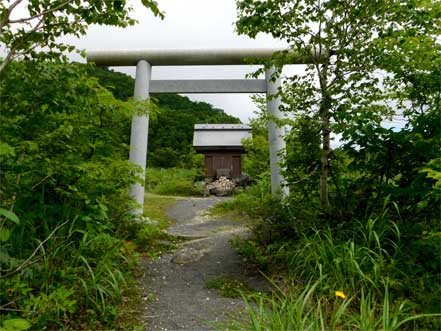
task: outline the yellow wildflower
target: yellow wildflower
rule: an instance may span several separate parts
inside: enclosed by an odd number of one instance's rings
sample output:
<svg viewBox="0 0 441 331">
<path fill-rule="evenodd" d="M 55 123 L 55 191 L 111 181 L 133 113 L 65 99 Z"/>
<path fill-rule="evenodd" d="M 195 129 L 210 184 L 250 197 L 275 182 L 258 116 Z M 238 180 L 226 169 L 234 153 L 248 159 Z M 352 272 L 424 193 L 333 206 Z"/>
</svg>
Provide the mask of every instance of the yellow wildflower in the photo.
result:
<svg viewBox="0 0 441 331">
<path fill-rule="evenodd" d="M 344 299 L 346 298 L 346 296 L 343 291 L 335 291 L 335 294 L 336 296 L 341 298 Z"/>
</svg>

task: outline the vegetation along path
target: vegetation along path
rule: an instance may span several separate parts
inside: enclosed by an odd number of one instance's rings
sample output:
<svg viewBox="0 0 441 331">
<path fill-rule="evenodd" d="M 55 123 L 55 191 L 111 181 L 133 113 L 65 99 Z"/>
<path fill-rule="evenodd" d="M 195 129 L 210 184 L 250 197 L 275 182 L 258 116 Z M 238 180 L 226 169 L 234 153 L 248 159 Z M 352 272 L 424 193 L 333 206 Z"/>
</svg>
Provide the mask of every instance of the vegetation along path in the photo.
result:
<svg viewBox="0 0 441 331">
<path fill-rule="evenodd" d="M 177 221 L 169 230 L 172 234 L 187 238 L 174 253 L 165 255 L 156 260 L 146 262 L 144 266 L 144 275 L 141 281 L 145 287 L 146 301 L 145 326 L 146 330 L 213 330 L 212 322 L 227 320 L 230 314 L 243 310 L 244 304 L 240 298 L 233 298 L 223 297 L 218 291 L 208 288 L 207 285 L 221 279 L 236 281 L 254 289 L 258 289 L 264 287 L 264 281 L 258 275 L 249 275 L 242 264 L 239 257 L 231 246 L 230 241 L 236 235 L 243 236 L 247 234 L 247 227 L 241 222 L 223 218 L 213 218 L 207 210 L 217 203 L 221 202 L 224 198 L 211 197 L 209 198 L 190 198 L 180 200 L 167 211 L 168 215 Z"/>
</svg>

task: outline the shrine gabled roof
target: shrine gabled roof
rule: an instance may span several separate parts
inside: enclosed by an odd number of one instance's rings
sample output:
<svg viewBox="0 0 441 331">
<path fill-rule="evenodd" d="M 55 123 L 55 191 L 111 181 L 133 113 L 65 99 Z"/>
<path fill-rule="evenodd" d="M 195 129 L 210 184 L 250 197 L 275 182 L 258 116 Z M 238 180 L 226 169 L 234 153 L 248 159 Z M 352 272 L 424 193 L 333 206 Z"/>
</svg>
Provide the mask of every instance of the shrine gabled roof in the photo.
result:
<svg viewBox="0 0 441 331">
<path fill-rule="evenodd" d="M 193 145 L 197 150 L 208 149 L 242 149 L 242 140 L 246 138 L 251 138 L 251 127 L 243 124 L 195 124 L 194 129 Z"/>
</svg>

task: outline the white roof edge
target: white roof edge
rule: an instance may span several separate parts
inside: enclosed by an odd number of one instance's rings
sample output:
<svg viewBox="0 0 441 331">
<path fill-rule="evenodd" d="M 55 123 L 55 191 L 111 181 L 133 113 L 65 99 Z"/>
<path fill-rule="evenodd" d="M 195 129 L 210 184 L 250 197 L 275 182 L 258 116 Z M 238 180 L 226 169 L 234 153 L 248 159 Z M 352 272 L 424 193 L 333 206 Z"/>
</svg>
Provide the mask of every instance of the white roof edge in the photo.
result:
<svg viewBox="0 0 441 331">
<path fill-rule="evenodd" d="M 251 130 L 251 126 L 244 124 L 195 124 L 194 126 L 194 130 L 223 130 L 221 129 L 228 130 Z"/>
</svg>

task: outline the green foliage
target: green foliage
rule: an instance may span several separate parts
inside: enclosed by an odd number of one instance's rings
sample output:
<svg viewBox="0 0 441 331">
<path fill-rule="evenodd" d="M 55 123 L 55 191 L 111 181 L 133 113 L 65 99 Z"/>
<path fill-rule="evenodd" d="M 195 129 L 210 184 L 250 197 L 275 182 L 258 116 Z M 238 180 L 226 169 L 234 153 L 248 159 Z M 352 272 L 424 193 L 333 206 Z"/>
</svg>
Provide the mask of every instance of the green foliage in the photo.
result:
<svg viewBox="0 0 441 331">
<path fill-rule="evenodd" d="M 167 215 L 166 210 L 168 208 L 176 202 L 175 198 L 169 197 L 165 197 L 151 196 L 147 193 L 145 200 L 144 206 L 146 210 L 145 215 L 151 219 L 152 221 L 157 222 L 159 229 L 165 229 L 174 224 L 174 221 Z"/>
<path fill-rule="evenodd" d="M 361 125 L 357 132 L 347 137 L 350 142 L 332 153 L 330 195 L 333 207 L 330 213 L 323 213 L 317 208 L 318 192 L 316 187 L 319 177 L 312 165 L 319 163 L 318 141 L 314 139 L 315 122 L 305 117 L 299 117 L 293 122 L 288 139 L 285 175 L 289 184 L 290 195 L 281 202 L 270 198 L 268 186 L 263 190 L 262 179 L 233 199 L 215 208 L 217 213 L 228 211 L 251 216 L 254 220 L 252 238 L 234 241 L 234 246 L 245 261 L 267 272 L 281 269 L 286 271 L 295 282 L 311 280 L 319 282 L 317 300 L 323 300 L 323 295 L 337 288 L 353 295 L 354 300 L 347 316 L 353 315 L 354 324 L 344 324 L 349 329 L 368 325 L 376 330 L 381 323 L 393 329 L 408 317 L 412 319 L 418 314 L 439 313 L 441 308 L 437 294 L 441 288 L 439 273 L 439 257 L 441 253 L 441 230 L 439 222 L 439 193 L 438 184 L 440 139 L 439 126 L 439 111 L 428 110 L 409 119 L 409 125 L 399 131 L 370 125 Z M 412 322 L 419 328 L 437 329 L 441 323 L 438 317 L 433 317 Z M 396 316 L 397 320 L 382 315 L 386 310 L 381 306 L 386 303 L 401 311 L 401 303 L 406 301 L 408 309 Z M 276 301 L 274 308 L 277 312 L 289 303 L 285 299 Z M 267 302 L 258 309 L 263 314 L 269 313 Z M 386 283 L 388 287 L 388 299 L 384 288 Z M 291 305 L 295 301 L 295 297 L 289 299 Z M 255 164 L 263 161 L 256 158 Z M 258 314 L 256 318 L 267 318 Z"/>
<path fill-rule="evenodd" d="M 122 234 L 126 240 L 124 250 L 132 250 L 135 252 L 147 253 L 149 256 L 154 257 L 161 253 L 168 251 L 175 248 L 174 242 L 176 241 L 174 237 L 163 231 L 175 222 L 166 214 L 166 209 L 174 203 L 175 199 L 171 197 L 167 197 L 151 195 L 147 193 L 145 197 L 144 210 L 144 215 L 148 219 L 139 221 L 121 223 L 117 232 Z"/>
<path fill-rule="evenodd" d="M 356 134 L 362 125 L 362 131 L 368 125 L 377 128 L 385 116 L 396 115 L 398 109 L 408 114 L 426 110 L 431 107 L 439 112 L 440 102 L 439 79 L 440 49 L 440 17 L 441 7 L 439 3 L 411 1 L 405 2 L 379 1 L 358 1 L 356 6 L 350 1 L 321 1 L 309 0 L 292 2 L 287 0 L 255 1 L 237 1 L 238 12 L 237 31 L 254 38 L 258 33 L 269 33 L 275 38 L 283 40 L 289 44 L 289 51 L 277 53 L 270 62 L 280 68 L 294 59 L 308 62 L 304 72 L 287 77 L 285 86 L 280 92 L 285 103 L 283 108 L 297 119 L 306 118 L 318 128 L 307 136 L 314 137 L 311 142 L 322 142 L 322 151 L 320 161 L 320 207 L 327 211 L 331 207 L 329 181 L 332 155 L 330 146 L 331 132 L 343 134 L 344 139 Z M 317 159 L 312 159 L 312 163 L 304 164 L 303 168 L 314 169 Z M 380 79 L 379 70 L 386 70 L 384 77 Z"/>
<path fill-rule="evenodd" d="M 127 101 L 134 96 L 134 79 L 128 75 L 120 72 L 114 71 L 110 69 L 103 67 L 92 66 L 88 66 L 88 71 L 87 72 L 89 76 L 97 78 L 100 85 L 104 87 L 113 94 L 115 98 L 123 101 Z"/>
<path fill-rule="evenodd" d="M 134 202 L 127 197 L 128 187 L 138 180 L 139 169 L 127 161 L 130 122 L 132 114 L 141 106 L 135 102 L 126 102 L 115 99 L 112 94 L 99 85 L 96 79 L 87 77 L 86 67 L 82 65 L 65 65 L 54 62 L 21 62 L 13 62 L 3 73 L 0 88 L 2 99 L 0 117 L 1 162 L 0 181 L 0 227 L 3 241 L 0 250 L 1 278 L 0 299 L 5 310 L 0 310 L 3 321 L 23 319 L 31 323 L 33 330 L 48 329 L 105 329 L 117 316 L 116 307 L 121 298 L 121 293 L 130 279 L 130 271 L 136 266 L 135 253 L 124 239 L 145 235 L 145 224 L 137 224 L 128 213 Z M 150 225 L 149 239 L 162 235 L 158 229 Z"/>
<path fill-rule="evenodd" d="M 260 175 L 260 178 L 255 179 L 255 184 L 249 187 L 246 187 L 244 191 L 236 195 L 234 199 L 220 203 L 213 207 L 212 212 L 219 215 L 228 213 L 230 211 L 234 211 L 239 214 L 246 214 L 252 218 L 257 219 L 269 217 L 271 216 L 273 211 L 272 204 L 278 202 L 278 200 L 271 197 L 270 192 L 270 180 L 269 173 L 267 172 Z"/>
<path fill-rule="evenodd" d="M 11 233 L 9 228 L 7 227 L 6 220 L 13 222 L 18 225 L 20 224 L 20 220 L 19 219 L 15 213 L 9 210 L 2 208 L 0 208 L 0 242 L 6 242 L 9 240 L 10 236 Z"/>
<path fill-rule="evenodd" d="M 93 80 L 85 79 L 83 69 L 75 66 L 64 67 L 56 64 L 20 62 L 11 67 L 2 81 L 2 139 L 14 148 L 16 156 L 7 158 L 3 163 L 2 184 L 5 189 L 2 192 L 4 204 L 13 204 L 17 214 L 25 220 L 27 212 L 43 217 L 45 213 L 59 215 L 60 219 L 71 218 L 75 215 L 69 215 L 70 205 L 66 203 L 63 212 L 56 207 L 67 198 L 74 203 L 71 207 L 92 211 L 98 219 L 116 212 L 117 205 L 107 205 L 106 199 L 111 191 L 117 200 L 123 199 L 124 191 L 135 179 L 121 174 L 134 171 L 127 161 L 123 161 L 127 152 L 128 127 L 132 109 L 132 105 L 116 100 Z M 29 210 L 29 201 L 40 204 L 37 210 Z M 84 195 L 88 188 L 93 195 Z M 12 200 L 14 195 L 19 195 L 21 199 Z M 20 87 L 15 83 L 21 79 Z"/>
<path fill-rule="evenodd" d="M 167 169 L 159 168 L 148 168 L 146 178 L 146 190 L 153 193 L 165 195 L 179 195 L 184 196 L 203 195 L 202 187 L 196 186 L 194 182 L 203 178 L 203 171 L 200 166 L 199 169 L 187 169 L 171 168 Z"/>
<path fill-rule="evenodd" d="M 245 239 L 237 238 L 231 243 L 239 255 L 241 255 L 243 262 L 249 265 L 253 265 L 260 270 L 267 272 L 270 266 L 273 261 L 270 251 L 270 247 L 265 247 L 255 240 L 251 239 Z"/>
<path fill-rule="evenodd" d="M 428 177 L 434 180 L 433 188 L 434 187 L 440 194 L 441 186 L 441 159 L 434 159 L 430 161 L 429 161 L 425 167 L 420 170 L 420 172 L 425 173 L 427 173 L 427 177 Z"/>
<path fill-rule="evenodd" d="M 239 33 L 254 37 L 259 33 L 267 33 L 288 43 L 290 52 L 281 52 L 275 55 L 272 63 L 280 68 L 284 63 L 289 63 L 293 56 L 302 59 L 308 63 L 303 74 L 296 74 L 287 78 L 286 87 L 281 91 L 285 104 L 284 109 L 297 116 L 307 117 L 312 121 L 319 121 L 319 130 L 313 134 L 322 142 L 322 151 L 320 171 L 320 207 L 327 210 L 330 206 L 328 192 L 330 132 L 341 132 L 350 128 L 358 120 L 377 122 L 381 120 L 380 114 L 386 111 L 385 106 L 378 103 L 381 97 L 382 91 L 378 86 L 378 79 L 374 74 L 372 41 L 383 27 L 382 18 L 387 6 L 382 3 L 373 3 L 369 1 L 360 2 L 355 10 L 349 1 L 320 1 L 310 0 L 294 2 L 283 0 L 276 1 L 238 1 L 238 20 L 236 24 Z M 358 10 L 362 11 L 363 15 L 358 15 Z"/>
<path fill-rule="evenodd" d="M 327 324 L 334 319 L 334 314 L 345 317 L 337 322 L 344 329 L 400 329 L 402 325 L 417 319 L 417 328 L 437 329 L 441 322 L 441 310 L 437 294 L 441 288 L 436 270 L 413 259 L 409 260 L 410 252 L 431 252 L 439 256 L 441 249 L 440 235 L 426 233 L 425 240 L 432 240 L 432 247 L 425 243 L 425 249 L 415 246 L 418 241 L 413 240 L 409 249 L 409 241 L 403 241 L 400 230 L 400 224 L 390 219 L 398 212 L 395 205 L 386 201 L 383 212 L 379 216 L 373 215 L 368 219 L 358 221 L 347 229 L 343 227 L 305 230 L 298 239 L 289 239 L 286 229 L 283 237 L 273 237 L 271 242 L 262 243 L 262 238 L 267 238 L 268 228 L 254 227 L 254 238 L 235 240 L 234 246 L 245 262 L 253 264 L 266 272 L 281 268 L 287 271 L 294 285 L 288 286 L 288 292 L 284 291 L 272 298 L 257 296 L 251 300 L 258 302 L 258 307 L 248 305 L 251 324 L 239 324 L 245 329 L 282 329 L 303 328 L 305 323 L 321 323 L 311 329 L 334 329 L 337 325 L 332 326 Z M 342 312 L 340 306 L 334 306 L 329 298 L 337 290 L 342 291 L 349 296 L 348 306 Z M 309 291 L 315 295 L 308 299 L 298 301 Z M 431 255 L 429 260 L 433 262 L 437 258 Z M 301 285 L 308 280 L 308 285 Z"/>
<path fill-rule="evenodd" d="M 412 328 L 413 321 L 437 317 L 429 314 L 409 315 L 411 308 L 408 302 L 393 303 L 389 293 L 387 285 L 382 288 L 383 299 L 379 305 L 377 295 L 371 291 L 366 292 L 362 290 L 360 294 L 354 295 L 349 298 L 341 299 L 331 291 L 325 295 L 316 291 L 323 280 L 308 282 L 303 290 L 295 289 L 287 293 L 281 289 L 271 296 L 253 295 L 245 296 L 249 320 L 239 319 L 225 328 L 229 330 L 313 330 L 379 330 L 398 331 L 407 326 Z"/>
<path fill-rule="evenodd" d="M 23 319 L 17 318 L 13 318 L 15 319 L 8 319 L 4 321 L 2 326 L 0 330 L 5 331 L 20 331 L 29 329 L 32 325 L 27 321 Z"/>
<path fill-rule="evenodd" d="M 4 217 L 5 219 L 13 222 L 17 224 L 17 226 L 20 222 L 20 221 L 16 214 L 13 212 L 9 210 L 2 208 L 0 208 L 0 216 Z"/>
<path fill-rule="evenodd" d="M 247 153 L 243 155 L 243 172 L 252 177 L 252 178 L 256 178 L 269 171 L 269 160 L 268 155 L 269 155 L 268 132 L 268 120 L 266 116 L 266 107 L 262 99 L 255 97 L 253 100 L 258 108 L 258 112 L 255 113 L 256 117 L 249 122 L 252 129 L 252 138 L 243 139 L 242 143 Z"/>
<path fill-rule="evenodd" d="M 441 45 L 438 38 L 440 34 L 441 4 L 437 1 L 423 1 L 421 2 L 410 2 L 406 5 L 395 3 L 391 8 L 395 9 L 392 15 L 392 20 L 400 22 L 404 19 L 410 19 L 415 27 L 411 29 L 395 26 L 393 29 L 391 25 L 376 41 L 377 46 L 385 51 L 377 54 L 377 60 L 381 68 L 393 74 L 385 77 L 385 85 L 391 88 L 391 95 L 398 100 L 397 106 L 405 115 L 416 114 L 428 109 L 441 109 L 441 92 L 439 88 L 441 81 L 440 71 L 441 67 Z"/>
<path fill-rule="evenodd" d="M 319 278 L 324 273 L 327 278 L 327 283 L 354 294 L 360 288 L 368 288 L 375 289 L 389 278 L 393 279 L 396 272 L 394 265 L 400 238 L 397 225 L 388 219 L 386 214 L 383 214 L 381 219 L 377 218 L 370 218 L 365 222 L 360 222 L 356 225 L 351 238 L 349 233 L 343 230 L 341 234 L 334 234 L 330 229 L 317 231 L 312 235 L 306 235 L 296 243 L 294 247 L 288 248 L 281 245 L 279 254 L 285 254 L 289 265 L 289 269 L 293 274 L 302 278 Z"/>
<path fill-rule="evenodd" d="M 188 98 L 175 95 L 162 94 L 157 96 L 158 100 L 158 105 L 162 110 L 158 117 L 157 122 L 152 125 L 149 131 L 149 164 L 158 167 L 184 167 L 190 169 L 193 165 L 190 155 L 194 154 L 192 145 L 194 124 L 209 123 L 240 123 L 239 119 L 228 115 L 219 110 L 215 110 L 211 105 L 201 102 L 191 102 Z"/>
<path fill-rule="evenodd" d="M 364 203 L 367 199 L 360 199 L 360 195 L 365 198 L 376 197 L 370 200 L 374 203 L 388 195 L 395 201 L 400 201 L 400 205 L 409 206 L 414 205 L 428 208 L 414 208 L 402 211 L 413 216 L 419 215 L 427 220 L 436 217 L 436 206 L 439 202 L 439 197 L 431 193 L 434 181 L 422 169 L 425 164 L 435 164 L 433 160 L 438 159 L 441 146 L 441 131 L 438 124 L 441 120 L 440 113 L 434 109 L 423 114 L 413 117 L 406 127 L 398 131 L 377 127 L 368 126 L 361 128 L 348 139 L 350 141 L 343 147 L 350 157 L 348 166 L 352 171 L 352 177 L 342 178 L 341 184 L 346 191 L 345 185 L 350 185 L 360 203 Z M 367 205 L 361 206 L 354 203 L 355 208 L 368 211 L 377 206 Z M 370 183 L 369 187 L 365 186 L 366 181 Z"/>
<path fill-rule="evenodd" d="M 320 125 L 318 121 L 307 116 L 297 116 L 295 120 L 290 121 L 290 130 L 286 137 L 286 145 L 285 170 L 284 175 L 288 186 L 291 193 L 289 198 L 291 205 L 301 204 L 311 206 L 311 210 L 319 204 L 317 197 L 319 195 L 320 169 L 321 165 L 320 156 L 320 139 L 317 134 L 320 130 Z M 305 212 L 308 208 L 303 209 Z"/>
<path fill-rule="evenodd" d="M 90 0 L 86 1 L 44 0 L 36 0 L 28 1 L 18 0 L 0 4 L 0 42 L 7 55 L 0 65 L 0 74 L 8 63 L 18 57 L 48 59 L 67 59 L 65 52 L 71 52 L 76 48 L 60 42 L 60 37 L 71 35 L 78 37 L 86 34 L 88 26 L 92 24 L 126 27 L 137 23 L 129 14 L 133 9 L 131 5 L 123 1 Z M 153 12 L 155 16 L 164 17 L 158 8 L 155 0 L 141 0 L 142 4 Z"/>
</svg>

